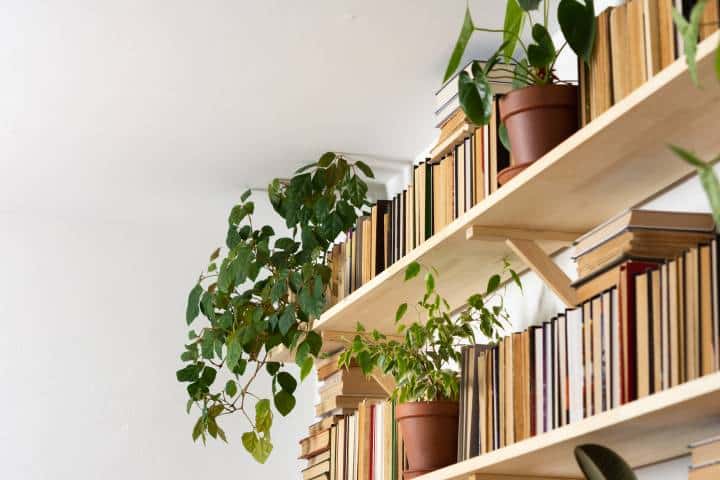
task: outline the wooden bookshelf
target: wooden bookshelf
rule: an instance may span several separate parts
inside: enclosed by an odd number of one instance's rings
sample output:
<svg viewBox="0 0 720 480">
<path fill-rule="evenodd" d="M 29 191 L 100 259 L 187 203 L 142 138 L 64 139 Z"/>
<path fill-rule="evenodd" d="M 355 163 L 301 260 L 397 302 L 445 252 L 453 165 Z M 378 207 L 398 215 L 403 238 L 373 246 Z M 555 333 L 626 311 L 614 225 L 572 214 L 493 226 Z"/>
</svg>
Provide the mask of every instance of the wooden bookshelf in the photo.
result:
<svg viewBox="0 0 720 480">
<path fill-rule="evenodd" d="M 634 468 L 685 455 L 689 452 L 686 446 L 693 441 L 718 435 L 720 431 L 720 372 L 709 375 L 635 401 L 614 409 L 540 435 L 421 476 L 418 480 L 488 479 L 492 478 L 525 479 L 583 478 L 575 461 L 573 451 L 575 446 L 587 443 L 601 444 L 615 450 Z"/>
<path fill-rule="evenodd" d="M 354 332 L 357 321 L 386 333 L 394 333 L 394 312 L 401 302 L 414 303 L 423 293 L 423 280 L 404 282 L 404 271 L 409 263 L 416 261 L 439 269 L 438 290 L 455 308 L 463 305 L 470 294 L 482 290 L 489 276 L 500 271 L 503 258 L 507 256 L 519 270 L 522 265 L 504 238 L 519 235 L 533 239 L 544 253 L 552 254 L 566 247 L 568 241 L 628 208 L 636 206 L 692 174 L 692 168 L 671 153 L 666 144 L 674 143 L 696 152 L 703 158 L 713 158 L 720 150 L 717 120 L 720 116 L 720 85 L 715 78 L 714 55 L 720 34 L 716 33 L 698 46 L 698 72 L 703 89 L 698 89 L 691 83 L 684 58 L 678 60 L 543 157 L 508 183 L 359 289 L 324 313 L 316 325 L 317 330 L 337 332 Z M 495 235 L 472 236 L 477 229 L 491 230 Z"/>
</svg>

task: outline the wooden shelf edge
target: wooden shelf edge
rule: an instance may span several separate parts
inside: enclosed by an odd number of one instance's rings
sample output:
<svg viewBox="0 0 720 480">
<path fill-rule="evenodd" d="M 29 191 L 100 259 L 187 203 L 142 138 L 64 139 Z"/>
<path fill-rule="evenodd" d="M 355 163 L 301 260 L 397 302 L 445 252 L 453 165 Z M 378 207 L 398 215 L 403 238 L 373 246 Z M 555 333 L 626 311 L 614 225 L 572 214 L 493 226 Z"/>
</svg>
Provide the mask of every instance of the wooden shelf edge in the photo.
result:
<svg viewBox="0 0 720 480">
<path fill-rule="evenodd" d="M 720 373 L 715 373 L 671 388 L 566 426 L 542 434 L 421 476 L 416 480 L 447 480 L 464 479 L 474 474 L 502 475 L 506 474 L 503 470 L 507 465 L 520 459 L 527 461 L 532 458 L 541 459 L 549 449 L 560 446 L 570 448 L 576 444 L 592 442 L 594 438 L 609 430 L 622 426 L 631 422 L 652 424 L 668 410 L 672 408 L 682 408 L 688 411 L 688 417 L 694 416 L 696 421 L 701 420 L 720 431 Z M 660 435 L 669 442 L 678 441 L 674 439 L 672 425 L 660 431 L 649 429 L 647 433 L 648 438 Z M 633 468 L 677 457 L 676 453 L 662 458 L 647 457 L 647 462 L 637 464 L 629 460 Z M 703 402 L 713 406 L 706 411 L 700 411 L 692 405 Z M 656 445 L 639 445 L 639 448 L 651 449 Z M 567 461 L 574 465 L 575 461 L 571 454 Z M 546 475 L 536 475 L 532 471 L 531 475 L 546 478 Z M 687 448 L 687 442 L 679 447 Z M 511 477 L 515 472 L 508 472 Z"/>
</svg>

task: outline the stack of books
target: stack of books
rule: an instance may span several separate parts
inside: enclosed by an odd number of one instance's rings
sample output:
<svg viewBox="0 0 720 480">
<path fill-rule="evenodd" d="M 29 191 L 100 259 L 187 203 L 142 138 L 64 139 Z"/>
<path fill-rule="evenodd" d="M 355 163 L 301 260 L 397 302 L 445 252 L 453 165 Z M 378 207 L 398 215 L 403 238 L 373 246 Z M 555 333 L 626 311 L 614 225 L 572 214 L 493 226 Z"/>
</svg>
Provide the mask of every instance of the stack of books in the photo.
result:
<svg viewBox="0 0 720 480">
<path fill-rule="evenodd" d="M 590 278 L 604 272 L 623 261 L 629 259 L 649 261 L 661 261 L 675 257 L 696 244 L 714 239 L 715 226 L 711 215 L 702 213 L 670 212 L 633 209 L 624 212 L 574 241 L 574 260 L 576 260 L 579 280 L 575 284 L 582 285 Z"/>
<path fill-rule="evenodd" d="M 674 258 L 652 262 L 626 260 L 609 270 L 611 281 L 595 286 L 597 291 L 575 308 L 569 309 L 546 322 L 508 336 L 492 347 L 470 346 L 463 352 L 459 449 L 458 456 L 462 460 L 580 420 L 645 396 L 720 370 L 720 316 L 718 271 L 720 260 L 717 238 L 691 247 Z"/>
<path fill-rule="evenodd" d="M 316 406 L 316 416 L 322 417 L 351 414 L 358 409 L 359 404 L 368 399 L 379 401 L 387 400 L 388 395 L 376 381 L 369 377 L 365 376 L 360 368 L 356 363 L 352 363 L 350 368 L 339 368 L 337 364 L 339 353 L 324 359 L 317 361 L 317 372 L 319 383 L 319 391 L 320 401 Z"/>
<path fill-rule="evenodd" d="M 300 441 L 300 458 L 308 461 L 307 466 L 302 472 L 303 480 L 401 480 L 406 464 L 402 442 L 398 432 L 393 402 L 383 401 L 361 401 L 356 411 L 351 414 L 325 417 L 310 427 L 308 437 Z"/>
<path fill-rule="evenodd" d="M 690 445 L 692 465 L 689 472 L 689 480 L 715 480 L 720 478 L 720 436 L 715 437 L 700 441 Z"/>
<path fill-rule="evenodd" d="M 630 0 L 613 8 L 608 8 L 598 16 L 595 48 L 589 67 L 581 62 L 579 69 L 581 117 L 583 125 L 595 118 L 684 54 L 683 41 L 674 24 L 671 11 L 675 6 L 687 19 L 697 0 Z M 706 38 L 717 30 L 720 21 L 718 0 L 708 0 L 703 17 L 700 21 L 700 40 Z"/>
</svg>

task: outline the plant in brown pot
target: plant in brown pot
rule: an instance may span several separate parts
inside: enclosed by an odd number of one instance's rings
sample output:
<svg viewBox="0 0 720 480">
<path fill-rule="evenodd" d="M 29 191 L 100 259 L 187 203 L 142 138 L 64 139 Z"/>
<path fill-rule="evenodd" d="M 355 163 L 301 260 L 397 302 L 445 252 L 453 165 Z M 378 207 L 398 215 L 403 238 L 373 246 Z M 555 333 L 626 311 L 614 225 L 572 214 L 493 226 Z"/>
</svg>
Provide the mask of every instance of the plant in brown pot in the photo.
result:
<svg viewBox="0 0 720 480">
<path fill-rule="evenodd" d="M 593 48 L 596 30 L 596 22 L 593 0 L 561 0 L 558 5 L 557 18 L 565 39 L 563 45 L 556 49 L 548 29 L 549 13 L 549 0 L 508 0 L 503 29 L 477 28 L 467 7 L 461 32 L 448 64 L 444 81 L 448 80 L 458 68 L 469 40 L 475 31 L 502 34 L 503 43 L 487 62 L 473 61 L 469 72 L 463 71 L 458 76 L 459 102 L 468 119 L 478 125 L 488 125 L 493 107 L 493 92 L 488 77 L 492 71 L 493 79 L 512 80 L 513 89 L 499 100 L 500 120 L 500 138 L 512 154 L 513 165 L 498 174 L 498 183 L 503 184 L 564 140 L 578 129 L 578 93 L 575 85 L 563 81 L 556 76 L 555 65 L 562 50 L 568 46 L 588 64 Z M 527 26 L 530 32 L 528 45 L 523 39 L 529 37 L 524 33 Z"/>
<path fill-rule="evenodd" d="M 341 355 L 339 361 L 341 366 L 348 367 L 354 358 L 367 376 L 375 370 L 391 376 L 397 382 L 391 398 L 398 403 L 396 412 L 409 466 L 403 476 L 407 480 L 456 462 L 457 458 L 459 374 L 456 367 L 461 358 L 461 345 L 475 342 L 475 331 L 478 330 L 491 341 L 495 341 L 504 322 L 508 321 L 501 294 L 501 274 L 492 275 L 484 293 L 473 294 L 468 300 L 468 306 L 459 315 L 451 315 L 450 305 L 436 290 L 437 271 L 429 267 L 424 274 L 425 293 L 415 306 L 417 319 L 409 324 L 403 321 L 408 311 L 408 304 L 404 303 L 398 307 L 395 318 L 397 333 L 401 335 L 402 340 L 390 339 L 379 331 L 368 332 L 358 323 L 357 334 L 350 345 Z M 417 277 L 424 269 L 414 261 L 406 269 L 405 282 Z M 507 274 L 516 284 L 521 285 L 518 277 L 505 261 L 502 274 Z"/>
</svg>

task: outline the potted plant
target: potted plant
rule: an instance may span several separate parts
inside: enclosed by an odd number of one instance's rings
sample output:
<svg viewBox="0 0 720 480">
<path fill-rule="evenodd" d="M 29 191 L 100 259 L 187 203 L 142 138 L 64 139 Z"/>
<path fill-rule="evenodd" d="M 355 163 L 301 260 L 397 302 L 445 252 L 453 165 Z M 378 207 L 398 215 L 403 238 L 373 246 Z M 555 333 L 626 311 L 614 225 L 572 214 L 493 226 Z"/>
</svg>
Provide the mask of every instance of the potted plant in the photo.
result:
<svg viewBox="0 0 720 480">
<path fill-rule="evenodd" d="M 191 435 L 194 440 L 201 439 L 204 443 L 208 436 L 226 441 L 226 434 L 219 424 L 220 417 L 233 414 L 246 420 L 250 429 L 242 435 L 242 445 L 258 462 L 265 463 L 273 448 L 270 432 L 273 420 L 273 409 L 285 417 L 292 411 L 296 402 L 294 395 L 298 380 L 286 365 L 270 360 L 268 353 L 281 344 L 296 352 L 295 361 L 300 368 L 300 381 L 309 374 L 321 349 L 322 338 L 311 328 L 325 306 L 325 293 L 331 275 L 327 260 L 327 251 L 339 234 L 354 226 L 361 209 L 367 204 L 366 196 L 368 188 L 361 175 L 372 178 L 372 170 L 361 161 L 353 162 L 341 154 L 327 152 L 318 161 L 300 169 L 287 183 L 274 180 L 268 188 L 269 199 L 274 209 L 284 220 L 292 235 L 279 238 L 270 226 L 253 224 L 254 203 L 250 199 L 250 190 L 244 193 L 229 214 L 225 249 L 218 248 L 211 254 L 208 266 L 199 277 L 189 295 L 186 310 L 186 322 L 190 329 L 181 359 L 186 365 L 176 373 L 178 382 L 187 383 L 187 413 L 195 407 L 199 414 Z M 266 374 L 271 380 L 272 392 L 262 393 L 257 389 L 257 379 Z"/>
<path fill-rule="evenodd" d="M 499 100 L 501 126 L 500 137 L 506 147 L 512 151 L 513 165 L 499 173 L 498 183 L 503 184 L 564 140 L 578 129 L 578 88 L 556 77 L 555 65 L 559 55 L 566 46 L 570 46 L 584 61 L 589 63 L 595 38 L 596 24 L 593 0 L 587 0 L 583 3 L 576 0 L 560 0 L 557 15 L 566 42 L 556 50 L 548 29 L 550 1 L 544 0 L 508 0 L 503 29 L 479 28 L 475 26 L 468 6 L 460 34 L 446 70 L 444 82 L 448 80 L 457 69 L 469 40 L 475 31 L 502 33 L 503 43 L 484 65 L 479 60 L 472 63 L 470 73 L 463 71 L 458 76 L 459 102 L 468 119 L 478 125 L 486 125 L 490 120 L 493 104 L 493 91 L 487 76 L 493 71 L 494 77 L 512 80 L 513 89 Z M 529 29 L 531 41 L 527 46 L 523 40 L 526 25 Z"/>
<path fill-rule="evenodd" d="M 491 276 L 484 293 L 472 295 L 468 300 L 468 305 L 459 315 L 452 315 L 448 302 L 437 292 L 435 284 L 437 271 L 425 268 L 425 293 L 415 306 L 418 319 L 408 324 L 402 322 L 409 308 L 406 302 L 398 307 L 395 319 L 398 334 L 403 335 L 401 340 L 390 339 L 376 330 L 370 333 L 359 323 L 357 334 L 347 349 L 339 357 L 339 366 L 348 367 L 354 358 L 367 376 L 376 370 L 393 377 L 396 384 L 391 398 L 398 403 L 396 414 L 405 446 L 409 468 L 403 477 L 407 480 L 453 463 L 457 458 L 459 373 L 455 367 L 461 359 L 461 345 L 475 343 L 475 327 L 491 341 L 498 339 L 498 331 L 508 319 L 500 294 L 501 274 Z M 415 278 L 423 268 L 414 261 L 406 269 L 405 282 Z M 520 285 L 518 276 L 505 261 L 502 273 L 509 273 L 514 281 Z"/>
</svg>

